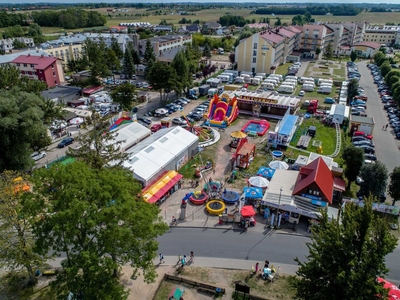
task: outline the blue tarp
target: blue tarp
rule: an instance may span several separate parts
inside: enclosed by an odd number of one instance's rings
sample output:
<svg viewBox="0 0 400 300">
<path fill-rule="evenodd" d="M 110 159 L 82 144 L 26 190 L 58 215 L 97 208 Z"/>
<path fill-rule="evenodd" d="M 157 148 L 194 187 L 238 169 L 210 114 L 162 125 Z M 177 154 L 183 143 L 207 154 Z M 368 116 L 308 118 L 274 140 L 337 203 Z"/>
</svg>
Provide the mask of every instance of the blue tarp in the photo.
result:
<svg viewBox="0 0 400 300">
<path fill-rule="evenodd" d="M 272 178 L 275 172 L 275 169 L 270 168 L 263 166 L 261 166 L 258 171 L 257 174 L 257 175 L 267 178 Z"/>
<path fill-rule="evenodd" d="M 255 187 L 245 187 L 243 191 L 245 195 L 245 198 L 252 199 L 262 198 L 263 197 L 263 193 L 261 188 Z"/>
<path fill-rule="evenodd" d="M 282 126 L 279 131 L 279 135 L 285 135 L 289 136 L 293 128 L 297 121 L 298 117 L 299 116 L 292 115 L 288 115 L 287 118 Z"/>
</svg>

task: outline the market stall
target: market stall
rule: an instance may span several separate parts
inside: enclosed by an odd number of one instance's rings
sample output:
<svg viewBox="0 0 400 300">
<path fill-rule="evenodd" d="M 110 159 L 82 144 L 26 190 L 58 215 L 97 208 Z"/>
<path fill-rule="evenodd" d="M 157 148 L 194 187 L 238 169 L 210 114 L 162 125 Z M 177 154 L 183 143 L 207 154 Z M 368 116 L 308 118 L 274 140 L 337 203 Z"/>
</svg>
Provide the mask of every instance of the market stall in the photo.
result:
<svg viewBox="0 0 400 300">
<path fill-rule="evenodd" d="M 256 221 L 255 221 L 254 217 L 256 213 L 253 206 L 249 205 L 246 205 L 241 208 L 240 213 L 241 215 L 240 226 L 247 229 L 248 227 L 252 227 L 256 225 Z"/>
</svg>

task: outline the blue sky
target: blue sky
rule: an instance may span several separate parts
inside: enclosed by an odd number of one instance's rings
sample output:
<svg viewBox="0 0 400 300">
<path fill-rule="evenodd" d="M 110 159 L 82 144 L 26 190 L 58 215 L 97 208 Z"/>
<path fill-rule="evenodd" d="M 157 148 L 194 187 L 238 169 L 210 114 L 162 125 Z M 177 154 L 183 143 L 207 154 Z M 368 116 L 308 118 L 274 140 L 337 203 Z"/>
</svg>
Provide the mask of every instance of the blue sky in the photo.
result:
<svg viewBox="0 0 400 300">
<path fill-rule="evenodd" d="M 250 0 L 217 0 L 193 1 L 171 0 L 164 1 L 162 0 L 122 0 L 118 1 L 106 0 L 85 0 L 81 1 L 75 0 L 36 0 L 18 0 L 15 2 L 8 0 L 0 0 L 0 4 L 7 3 L 16 3 L 20 4 L 25 3 L 44 3 L 42 2 L 51 3 L 101 3 L 99 2 L 108 3 L 161 3 L 192 2 L 202 3 L 200 2 L 209 3 L 243 3 L 247 2 L 260 3 L 277 3 L 284 4 L 285 2 L 276 1 Z M 302 3 L 300 4 L 309 3 L 348 3 L 346 4 L 355 3 L 366 3 L 370 4 L 373 3 L 378 4 L 382 3 L 376 0 L 365 0 L 361 1 L 357 0 L 340 0 L 336 1 L 324 0 L 310 0 L 306 1 L 302 0 L 291 0 L 286 3 Z M 400 4 L 400 0 L 386 0 L 384 3 L 389 4 Z"/>
</svg>

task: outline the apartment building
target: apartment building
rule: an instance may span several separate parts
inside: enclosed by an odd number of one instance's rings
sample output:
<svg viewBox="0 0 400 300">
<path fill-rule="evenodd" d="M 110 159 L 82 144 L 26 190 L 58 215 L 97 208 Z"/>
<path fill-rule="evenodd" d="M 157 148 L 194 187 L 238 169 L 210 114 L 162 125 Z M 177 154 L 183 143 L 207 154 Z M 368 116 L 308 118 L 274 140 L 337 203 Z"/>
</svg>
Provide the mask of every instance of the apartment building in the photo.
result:
<svg viewBox="0 0 400 300">
<path fill-rule="evenodd" d="M 6 54 L 11 53 L 14 48 L 14 41 L 18 41 L 25 44 L 28 47 L 33 47 L 35 46 L 33 38 L 23 37 L 15 37 L 17 38 L 0 39 L 0 51 Z"/>
<path fill-rule="evenodd" d="M 164 52 L 168 52 L 173 49 L 179 48 L 185 45 L 185 44 L 192 43 L 192 35 L 166 35 L 164 36 L 159 36 L 151 38 L 150 39 L 151 44 L 154 50 L 154 53 L 158 56 L 162 55 Z M 146 47 L 147 39 L 139 40 L 138 48 L 140 55 L 144 54 Z"/>
<path fill-rule="evenodd" d="M 370 26 L 366 26 L 363 41 L 370 42 L 374 42 L 383 45 L 391 46 L 391 45 L 395 44 L 396 40 L 396 36 L 399 35 L 400 30 L 400 26 L 390 26 L 386 25 L 378 26 L 374 26 L 368 25 Z"/>
<path fill-rule="evenodd" d="M 65 68 L 69 60 L 70 61 L 79 59 L 79 58 L 82 52 L 82 44 L 69 44 L 51 45 L 51 44 L 47 46 L 49 47 L 44 47 L 43 49 L 49 56 L 59 58 L 61 61 L 64 68 Z"/>
<path fill-rule="evenodd" d="M 333 42 L 334 38 L 334 33 L 327 27 L 323 25 L 307 24 L 302 26 L 302 31 L 300 45 L 299 50 L 303 53 L 303 57 L 316 58 L 320 58 L 324 52 L 325 48 L 329 43 L 329 42 Z M 316 52 L 317 48 L 321 49 L 320 57 L 317 57 Z"/>
<path fill-rule="evenodd" d="M 27 76 L 33 80 L 40 80 L 46 82 L 48 88 L 59 85 L 65 81 L 64 74 L 61 62 L 58 58 L 52 57 L 45 57 L 44 55 L 38 56 L 29 55 L 21 55 L 14 59 L 11 63 L 17 67 L 20 71 L 21 76 Z"/>
</svg>

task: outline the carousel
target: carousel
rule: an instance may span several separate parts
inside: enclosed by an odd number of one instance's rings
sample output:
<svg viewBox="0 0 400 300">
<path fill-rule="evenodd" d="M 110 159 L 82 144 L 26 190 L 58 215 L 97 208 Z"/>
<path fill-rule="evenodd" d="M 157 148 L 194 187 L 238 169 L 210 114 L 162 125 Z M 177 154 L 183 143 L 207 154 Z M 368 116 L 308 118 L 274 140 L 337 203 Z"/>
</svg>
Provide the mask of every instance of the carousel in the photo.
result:
<svg viewBox="0 0 400 300">
<path fill-rule="evenodd" d="M 241 140 L 247 137 L 247 134 L 241 131 L 236 131 L 232 132 L 230 136 L 231 136 L 231 140 L 230 144 L 229 144 L 231 148 L 237 148 L 240 143 Z"/>
</svg>

